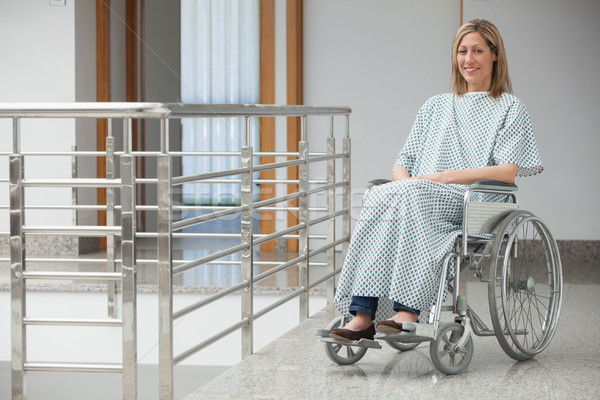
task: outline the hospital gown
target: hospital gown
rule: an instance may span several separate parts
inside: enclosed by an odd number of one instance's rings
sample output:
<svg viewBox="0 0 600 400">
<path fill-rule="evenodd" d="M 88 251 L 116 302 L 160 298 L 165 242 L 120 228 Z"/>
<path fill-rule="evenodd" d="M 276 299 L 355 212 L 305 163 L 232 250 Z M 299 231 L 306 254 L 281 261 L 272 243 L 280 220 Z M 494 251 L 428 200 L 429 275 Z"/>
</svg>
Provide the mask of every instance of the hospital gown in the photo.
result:
<svg viewBox="0 0 600 400">
<path fill-rule="evenodd" d="M 443 257 L 451 249 L 461 230 L 464 196 L 467 185 L 446 184 L 411 178 L 373 187 L 366 197 L 349 246 L 336 292 L 335 303 L 339 311 L 346 315 L 352 296 L 380 297 L 376 320 L 386 319 L 393 315 L 392 302 L 396 301 L 411 308 L 423 311 L 421 317 L 426 316 L 437 295 Z M 459 96 L 451 93 L 443 94 L 430 98 L 420 110 L 406 143 L 397 158 L 396 165 L 403 165 L 413 177 L 449 170 L 458 170 L 512 163 L 519 165 L 517 176 L 532 176 L 543 170 L 528 113 L 522 102 L 515 96 L 505 93 L 498 99 L 491 98 L 486 92 L 475 92 Z"/>
</svg>

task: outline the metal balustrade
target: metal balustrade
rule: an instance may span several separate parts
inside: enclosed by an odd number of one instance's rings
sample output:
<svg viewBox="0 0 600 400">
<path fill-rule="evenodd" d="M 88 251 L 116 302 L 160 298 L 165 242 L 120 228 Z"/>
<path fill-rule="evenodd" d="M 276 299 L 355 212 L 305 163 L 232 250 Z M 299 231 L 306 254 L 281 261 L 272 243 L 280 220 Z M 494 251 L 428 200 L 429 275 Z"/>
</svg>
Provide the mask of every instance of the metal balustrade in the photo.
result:
<svg viewBox="0 0 600 400">
<path fill-rule="evenodd" d="M 346 252 L 350 230 L 350 165 L 349 108 L 334 107 L 251 105 L 202 105 L 159 103 L 75 103 L 29 104 L 0 104 L 0 118 L 12 119 L 12 151 L 0 153 L 9 159 L 9 207 L 2 207 L 10 213 L 10 261 L 12 364 L 12 399 L 25 399 L 26 371 L 66 371 L 117 372 L 123 374 L 123 399 L 137 399 L 137 288 L 136 273 L 142 264 L 156 266 L 158 275 L 159 323 L 159 394 L 161 399 L 172 399 L 174 395 L 174 366 L 210 345 L 236 331 L 241 330 L 242 358 L 253 353 L 253 322 L 291 299 L 299 298 L 299 321 L 309 318 L 308 300 L 311 289 L 325 283 L 328 303 L 333 299 L 336 270 L 336 249 Z M 89 326 L 122 327 L 122 364 L 33 362 L 27 358 L 27 326 Z M 53 318 L 29 317 L 26 312 L 27 280 L 103 282 L 107 295 L 107 318 Z M 22 151 L 21 121 L 29 118 L 108 119 L 109 128 L 105 151 L 68 151 L 58 152 Z M 245 126 L 243 144 L 238 152 L 193 152 L 177 151 L 169 149 L 171 125 L 183 118 L 242 118 Z M 241 294 L 241 318 L 237 322 L 179 354 L 174 353 L 174 323 L 185 316 L 234 293 Z M 176 310 L 173 303 L 175 278 L 187 271 L 209 265 L 240 265 L 241 282 L 222 288 L 192 304 Z M 297 153 L 255 151 L 250 140 L 250 119 L 263 117 L 300 117 L 301 135 Z M 100 178 L 38 179 L 26 174 L 25 159 L 39 156 L 71 157 L 75 162 L 81 157 L 105 157 L 107 176 Z M 88 237 L 106 237 L 106 256 L 93 258 L 33 257 L 27 254 L 27 239 L 30 235 Z M 237 184 L 241 189 L 240 205 L 220 206 L 184 205 L 178 197 L 182 184 L 196 182 Z M 106 188 L 106 205 L 79 205 L 74 194 L 72 205 L 31 205 L 25 202 L 25 188 Z M 34 210 L 85 212 L 107 211 L 107 226 L 84 226 L 76 224 L 63 226 L 27 225 L 24 212 Z M 298 285 L 288 294 L 262 310 L 255 310 L 253 298 L 256 286 L 268 278 L 298 265 Z M 182 157 L 210 157 L 217 156 L 240 157 L 240 168 L 175 177 L 173 168 Z M 235 238 L 239 243 L 195 259 L 175 259 L 174 243 L 183 238 Z M 151 151 L 135 151 L 132 141 L 133 120 L 159 121 L 160 149 Z M 261 244 L 281 239 L 298 239 L 299 253 L 285 262 L 258 260 L 254 255 Z M 255 233 L 255 215 L 266 213 L 295 213 L 299 218 L 297 224 L 268 233 Z M 238 215 L 241 221 L 239 234 L 190 232 L 190 228 L 209 222 Z M 297 185 L 298 191 L 260 200 L 255 199 L 255 191 L 260 184 Z M 102 271 L 27 270 L 28 262 L 44 265 L 105 265 Z M 298 179 L 256 179 L 257 172 L 298 166 Z M 138 177 L 135 160 L 143 157 L 156 159 L 156 178 Z M 156 185 L 156 204 L 137 204 L 139 185 Z M 158 225 L 136 233 L 139 211 L 156 212 Z M 139 258 L 137 248 L 139 239 L 156 240 L 156 257 Z M 328 128 L 311 132 L 311 147 L 325 144 L 325 152 L 309 151 L 308 129 L 314 119 L 322 120 Z M 326 266 L 325 274 L 313 281 L 309 281 L 309 269 Z M 122 129 L 122 150 L 118 150 L 112 128 L 120 125 Z M 255 162 L 261 155 L 285 160 L 264 164 Z M 311 204 L 319 194 L 324 196 L 324 204 Z M 315 176 L 315 167 L 320 165 L 325 177 Z M 336 152 L 336 136 L 341 136 L 341 147 Z M 254 266 L 269 267 L 259 273 L 254 272 Z M 239 261 L 222 259 L 239 254 Z M 322 254 L 326 261 L 316 262 L 314 258 Z M 335 124 L 336 118 L 343 119 L 342 128 Z M 185 219 L 188 212 L 201 212 Z M 308 232 L 316 226 L 321 233 Z M 298 205 L 288 205 L 290 200 L 296 200 Z M 343 227 L 336 231 L 336 222 Z M 319 240 L 323 245 L 312 246 Z"/>
</svg>

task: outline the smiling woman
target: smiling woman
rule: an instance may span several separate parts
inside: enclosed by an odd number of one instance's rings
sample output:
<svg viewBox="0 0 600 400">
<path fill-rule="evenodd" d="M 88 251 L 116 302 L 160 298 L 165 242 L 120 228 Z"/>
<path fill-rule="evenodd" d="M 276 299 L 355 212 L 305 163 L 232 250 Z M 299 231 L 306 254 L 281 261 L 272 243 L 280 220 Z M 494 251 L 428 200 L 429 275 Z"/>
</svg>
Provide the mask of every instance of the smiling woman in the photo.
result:
<svg viewBox="0 0 600 400">
<path fill-rule="evenodd" d="M 457 60 L 461 74 L 467 83 L 469 92 L 482 91 L 487 91 L 490 86 L 492 78 L 493 63 L 497 60 L 497 56 L 489 47 L 479 32 L 473 32 L 464 36 L 459 45 Z"/>
<path fill-rule="evenodd" d="M 419 111 L 411 132 L 393 167 L 391 182 L 371 188 L 365 200 L 345 259 L 334 302 L 341 313 L 354 316 L 347 325 L 329 331 L 330 338 L 341 340 L 373 339 L 376 331 L 390 333 L 402 331 L 404 322 L 410 327 L 419 317 L 424 323 L 435 299 L 442 266 L 441 260 L 451 249 L 461 230 L 465 193 L 469 186 L 479 180 L 494 180 L 512 183 L 516 176 L 534 176 L 543 170 L 528 113 L 522 102 L 512 95 L 502 40 L 496 27 L 487 20 L 473 20 L 462 26 L 454 37 L 452 66 L 454 93 L 446 93 L 431 97 Z"/>
<path fill-rule="evenodd" d="M 497 28 L 489 21 L 477 19 L 465 23 L 457 32 L 452 43 L 452 79 L 453 91 L 459 95 L 475 91 L 488 91 L 491 97 L 498 98 L 503 92 L 512 93 L 512 86 L 508 71 L 507 59 L 503 41 Z"/>
</svg>

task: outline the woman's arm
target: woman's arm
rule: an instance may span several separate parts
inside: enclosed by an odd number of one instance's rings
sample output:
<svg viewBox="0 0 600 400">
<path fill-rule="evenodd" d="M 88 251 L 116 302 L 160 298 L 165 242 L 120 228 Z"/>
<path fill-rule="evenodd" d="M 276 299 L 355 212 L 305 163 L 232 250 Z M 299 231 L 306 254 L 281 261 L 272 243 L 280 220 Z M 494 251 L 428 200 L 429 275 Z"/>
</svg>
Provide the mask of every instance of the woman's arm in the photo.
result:
<svg viewBox="0 0 600 400">
<path fill-rule="evenodd" d="M 392 181 L 396 181 L 400 180 L 409 179 L 410 175 L 407 169 L 404 167 L 400 165 L 396 165 L 393 167 L 392 174 Z"/>
<path fill-rule="evenodd" d="M 474 169 L 458 170 L 449 170 L 437 173 L 420 176 L 416 178 L 447 184 L 460 184 L 469 185 L 479 180 L 495 180 L 507 183 L 513 183 L 515 179 L 518 168 L 517 165 L 511 163 L 501 164 L 502 165 L 483 167 Z"/>
</svg>

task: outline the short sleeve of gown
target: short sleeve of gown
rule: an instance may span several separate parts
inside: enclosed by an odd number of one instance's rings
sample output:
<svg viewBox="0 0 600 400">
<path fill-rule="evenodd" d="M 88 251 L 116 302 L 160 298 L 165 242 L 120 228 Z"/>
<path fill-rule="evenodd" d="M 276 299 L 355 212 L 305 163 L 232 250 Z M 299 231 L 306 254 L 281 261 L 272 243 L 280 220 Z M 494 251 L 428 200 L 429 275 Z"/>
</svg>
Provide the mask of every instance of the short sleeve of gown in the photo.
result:
<svg viewBox="0 0 600 400">
<path fill-rule="evenodd" d="M 421 152 L 423 146 L 422 142 L 425 123 L 429 114 L 428 107 L 428 102 L 421 107 L 418 113 L 415 121 L 407 140 L 398 156 L 396 157 L 395 165 L 400 165 L 406 168 L 410 175 L 412 176 L 417 158 Z"/>
<path fill-rule="evenodd" d="M 493 149 L 492 160 L 493 165 L 498 165 L 506 163 L 512 163 L 518 165 L 517 176 L 532 176 L 542 172 L 543 168 L 538 149 L 533 132 L 532 126 L 529 115 L 523 103 L 516 99 L 508 111 L 505 121 L 502 128 L 498 133 Z"/>
</svg>

